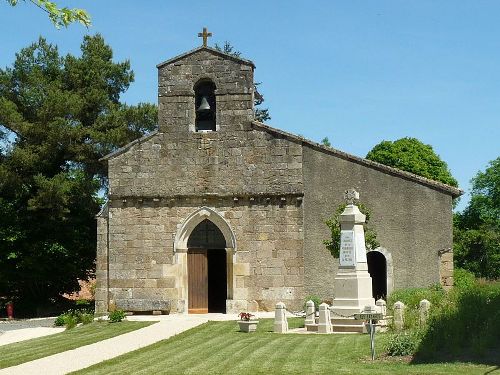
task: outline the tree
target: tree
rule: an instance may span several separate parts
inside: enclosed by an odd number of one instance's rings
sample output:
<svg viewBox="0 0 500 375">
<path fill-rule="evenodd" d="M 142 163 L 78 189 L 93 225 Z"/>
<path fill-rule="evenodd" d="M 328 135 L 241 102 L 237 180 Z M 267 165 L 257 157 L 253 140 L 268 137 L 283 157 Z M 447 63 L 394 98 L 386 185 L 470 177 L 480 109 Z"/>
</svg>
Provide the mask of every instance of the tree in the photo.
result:
<svg viewBox="0 0 500 375">
<path fill-rule="evenodd" d="M 327 147 L 331 147 L 331 143 L 328 138 L 329 137 L 326 137 L 321 140 L 321 144 Z"/>
<path fill-rule="evenodd" d="M 472 180 L 472 189 L 470 202 L 463 212 L 454 215 L 454 248 L 455 262 L 458 267 L 464 268 L 472 272 L 477 276 L 492 279 L 500 279 L 500 157 L 490 162 L 489 167 L 483 172 L 479 172 Z"/>
<path fill-rule="evenodd" d="M 271 119 L 268 108 L 255 108 L 263 104 L 265 100 L 263 95 L 259 92 L 257 86 L 261 85 L 261 82 L 255 82 L 254 85 L 254 114 L 255 120 L 260 122 L 264 122 Z M 234 45 L 233 47 L 229 41 L 225 41 L 223 46 L 218 45 L 220 44 L 215 43 L 214 48 L 219 51 L 236 57 L 240 57 L 242 52 L 235 50 Z"/>
<path fill-rule="evenodd" d="M 4 134 L 0 155 L 0 296 L 28 301 L 38 304 L 78 288 L 77 279 L 85 279 L 93 273 L 95 254 L 96 232 L 95 216 L 102 202 L 98 195 L 99 191 L 106 188 L 105 166 L 97 160 L 104 155 L 154 129 L 157 123 L 157 107 L 148 103 L 130 107 L 120 102 L 120 95 L 127 90 L 134 78 L 129 61 L 114 63 L 112 51 L 100 35 L 85 37 L 81 46 L 81 56 L 60 56 L 56 47 L 42 39 L 17 53 L 12 67 L 0 71 L 0 132 Z"/>
<path fill-rule="evenodd" d="M 458 186 L 458 182 L 451 174 L 446 163 L 436 154 L 431 146 L 423 143 L 417 139 L 406 137 L 393 142 L 389 141 L 383 141 L 375 146 L 365 157 L 370 160 L 419 175 L 426 178 L 444 183 L 453 186 Z"/>
<path fill-rule="evenodd" d="M 53 2 L 46 0 L 29 0 L 29 2 L 38 7 L 47 13 L 49 18 L 57 29 L 63 26 L 66 27 L 70 24 L 76 22 L 80 23 L 86 27 L 89 27 L 91 24 L 90 16 L 85 10 L 76 8 L 71 9 L 67 7 L 59 8 L 57 4 Z M 12 6 L 16 6 L 19 2 L 19 0 L 5 0 Z M 26 3 L 26 0 L 22 1 Z"/>
</svg>

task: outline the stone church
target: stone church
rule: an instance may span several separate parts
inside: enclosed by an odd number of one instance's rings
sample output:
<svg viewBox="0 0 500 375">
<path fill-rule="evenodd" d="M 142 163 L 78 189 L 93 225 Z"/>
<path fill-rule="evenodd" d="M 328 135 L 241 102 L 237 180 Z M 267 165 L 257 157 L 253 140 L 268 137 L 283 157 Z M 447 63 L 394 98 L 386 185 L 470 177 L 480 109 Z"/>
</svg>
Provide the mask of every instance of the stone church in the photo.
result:
<svg viewBox="0 0 500 375">
<path fill-rule="evenodd" d="M 352 155 L 254 121 L 254 62 L 212 49 L 205 44 L 200 47 L 158 64 L 158 90 L 159 126 L 158 130 L 119 149 L 103 158 L 108 165 L 109 181 L 108 203 L 98 215 L 96 312 L 103 313 L 115 307 L 134 312 L 156 311 L 194 313 L 272 310 L 279 300 L 292 309 L 302 308 L 306 296 L 313 295 L 331 301 L 335 294 L 334 283 L 338 262 L 322 243 L 331 235 L 325 222 L 343 202 L 343 191 L 353 187 L 359 192 L 361 200 L 371 211 L 371 226 L 375 228 L 381 246 L 367 253 L 375 297 L 386 296 L 394 289 L 406 287 L 422 287 L 440 283 L 446 287 L 452 285 L 452 200 L 462 193 L 458 189 Z"/>
</svg>

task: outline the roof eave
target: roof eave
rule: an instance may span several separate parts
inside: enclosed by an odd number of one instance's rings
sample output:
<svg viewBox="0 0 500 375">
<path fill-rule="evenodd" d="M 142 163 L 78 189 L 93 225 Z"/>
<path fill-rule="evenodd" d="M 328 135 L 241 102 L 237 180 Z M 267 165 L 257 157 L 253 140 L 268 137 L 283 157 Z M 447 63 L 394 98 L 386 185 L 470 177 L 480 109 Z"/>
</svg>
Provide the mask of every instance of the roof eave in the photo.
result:
<svg viewBox="0 0 500 375">
<path fill-rule="evenodd" d="M 139 144 L 147 140 L 148 140 L 160 132 L 156 130 L 140 138 L 134 140 L 125 145 L 118 149 L 106 155 L 99 159 L 99 161 L 106 161 L 111 159 L 122 154 L 127 151 L 133 146 L 137 144 Z"/>
</svg>

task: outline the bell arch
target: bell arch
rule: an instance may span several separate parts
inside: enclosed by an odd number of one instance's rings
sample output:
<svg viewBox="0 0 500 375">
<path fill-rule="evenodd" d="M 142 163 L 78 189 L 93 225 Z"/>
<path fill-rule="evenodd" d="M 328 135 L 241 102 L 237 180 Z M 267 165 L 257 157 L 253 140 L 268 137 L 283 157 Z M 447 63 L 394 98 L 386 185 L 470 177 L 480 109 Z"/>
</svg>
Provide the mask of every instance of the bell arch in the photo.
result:
<svg viewBox="0 0 500 375">
<path fill-rule="evenodd" d="M 368 268 L 371 275 L 378 272 L 377 277 L 381 278 L 380 271 L 381 271 L 379 267 L 377 270 L 372 269 L 370 272 L 370 266 L 383 260 L 385 264 L 383 265 L 385 269 L 384 271 L 385 275 L 383 275 L 384 283 L 383 288 L 376 288 L 379 290 L 381 289 L 385 291 L 386 299 L 392 292 L 394 288 L 393 271 L 393 262 L 391 253 L 386 249 L 382 247 L 378 247 L 378 248 L 367 251 Z M 378 282 L 381 280 L 377 280 L 373 285 L 375 286 L 376 282 Z M 381 266 L 380 263 L 377 265 Z M 373 297 L 376 298 L 376 296 Z"/>
<path fill-rule="evenodd" d="M 233 266 L 235 261 L 236 239 L 234 233 L 229 224 L 220 214 L 213 209 L 208 207 L 201 207 L 188 216 L 179 227 L 174 240 L 174 245 L 175 261 L 179 268 L 179 296 L 178 311 L 186 313 L 192 312 L 190 300 L 193 296 L 193 291 L 189 292 L 190 284 L 191 255 L 194 250 L 189 248 L 193 243 L 193 233 L 195 237 L 201 226 L 209 222 L 219 234 L 217 236 L 217 247 L 221 247 L 225 252 L 226 274 L 226 279 L 227 287 L 225 296 L 226 307 L 229 300 L 233 300 L 233 286 L 235 283 L 234 279 Z M 210 250 L 208 250 L 209 260 L 210 261 Z"/>
<path fill-rule="evenodd" d="M 195 132 L 204 131 L 217 131 L 216 120 L 216 85 L 210 78 L 203 78 L 198 80 L 194 86 L 195 100 Z"/>
</svg>

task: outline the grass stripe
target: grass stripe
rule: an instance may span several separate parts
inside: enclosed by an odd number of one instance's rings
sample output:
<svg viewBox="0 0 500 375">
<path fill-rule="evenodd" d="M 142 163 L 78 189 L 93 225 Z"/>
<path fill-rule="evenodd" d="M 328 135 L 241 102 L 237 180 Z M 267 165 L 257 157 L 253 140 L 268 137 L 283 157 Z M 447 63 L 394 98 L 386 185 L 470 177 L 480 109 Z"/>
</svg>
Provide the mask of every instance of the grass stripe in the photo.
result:
<svg viewBox="0 0 500 375">
<path fill-rule="evenodd" d="M 67 330 L 61 333 L 2 346 L 0 350 L 2 354 L 0 358 L 0 368 L 4 368 L 16 365 L 76 348 L 136 330 L 153 324 L 153 322 L 124 322 L 111 324 L 107 322 L 95 322 L 90 324 Z"/>
<path fill-rule="evenodd" d="M 261 320 L 257 332 L 248 334 L 238 332 L 236 322 L 210 322 L 169 339 L 77 372 L 84 375 L 101 374 L 148 374 L 194 374 L 198 375 L 221 374 L 255 375 L 262 374 L 358 374 L 362 375 L 385 374 L 462 374 L 466 375 L 483 374 L 493 368 L 482 365 L 471 365 L 460 363 L 420 365 L 411 365 L 407 363 L 387 360 L 370 362 L 369 335 L 342 335 L 288 334 L 282 335 L 269 332 L 272 328 L 272 320 Z M 377 351 L 379 354 L 387 339 L 387 335 L 377 334 Z"/>
</svg>

